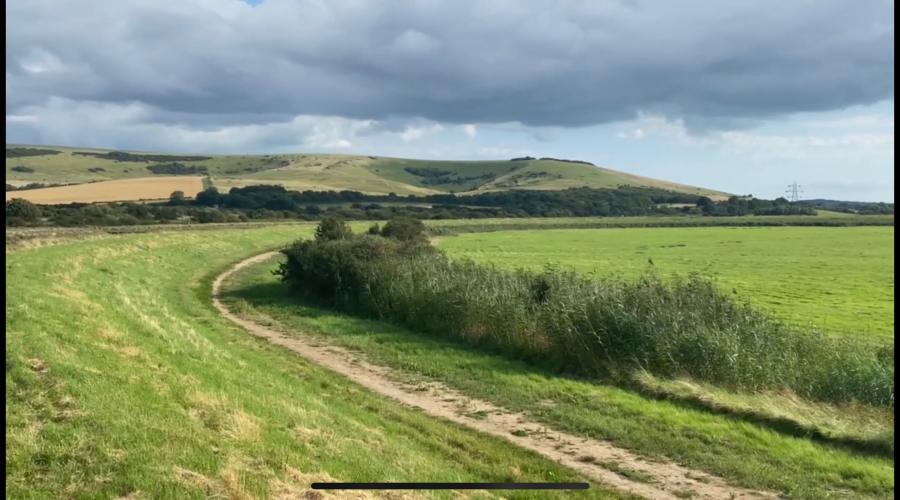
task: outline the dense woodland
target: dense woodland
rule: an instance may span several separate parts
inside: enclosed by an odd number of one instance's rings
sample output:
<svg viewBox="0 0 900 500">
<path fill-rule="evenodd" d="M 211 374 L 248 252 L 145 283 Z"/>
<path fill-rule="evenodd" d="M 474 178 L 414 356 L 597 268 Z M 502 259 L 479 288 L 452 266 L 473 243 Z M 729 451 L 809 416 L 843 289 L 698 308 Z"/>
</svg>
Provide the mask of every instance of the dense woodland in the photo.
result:
<svg viewBox="0 0 900 500">
<path fill-rule="evenodd" d="M 790 203 L 783 198 L 773 200 L 733 197 L 719 203 L 705 197 L 649 188 L 621 187 L 614 189 L 571 188 L 559 191 L 516 190 L 464 196 L 445 194 L 422 196 L 374 195 L 351 191 L 290 191 L 281 186 L 262 185 L 231 189 L 227 194 L 210 187 L 189 200 L 182 192 L 173 193 L 169 201 L 156 203 L 109 203 L 53 205 L 35 205 L 23 200 L 8 201 L 6 207 L 6 226 L 96 226 L 194 222 L 200 223 L 279 219 L 318 220 L 329 213 L 350 220 L 386 220 L 400 215 L 424 219 L 445 219 L 507 217 L 561 217 L 679 215 L 731 216 L 751 215 L 815 215 L 815 210 L 809 206 Z"/>
</svg>

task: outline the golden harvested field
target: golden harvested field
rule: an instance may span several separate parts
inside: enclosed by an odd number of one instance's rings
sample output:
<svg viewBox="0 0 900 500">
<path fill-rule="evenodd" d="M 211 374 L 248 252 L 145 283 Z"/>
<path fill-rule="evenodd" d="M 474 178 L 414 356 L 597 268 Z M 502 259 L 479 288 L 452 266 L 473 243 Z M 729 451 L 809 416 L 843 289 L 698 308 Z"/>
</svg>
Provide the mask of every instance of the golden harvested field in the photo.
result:
<svg viewBox="0 0 900 500">
<path fill-rule="evenodd" d="M 201 176 L 160 176 L 106 181 L 38 189 L 7 192 L 6 199 L 19 198 L 25 199 L 37 204 L 61 204 L 77 202 L 104 202 L 138 200 L 154 200 L 167 198 L 175 191 L 183 191 L 186 197 L 191 198 L 204 189 Z"/>
</svg>

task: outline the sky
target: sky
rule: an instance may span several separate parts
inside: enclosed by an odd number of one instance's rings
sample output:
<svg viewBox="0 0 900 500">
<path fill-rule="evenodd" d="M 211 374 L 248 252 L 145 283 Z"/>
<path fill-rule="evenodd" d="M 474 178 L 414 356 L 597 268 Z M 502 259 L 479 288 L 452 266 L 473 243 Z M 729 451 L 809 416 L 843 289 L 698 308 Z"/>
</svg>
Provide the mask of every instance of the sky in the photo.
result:
<svg viewBox="0 0 900 500">
<path fill-rule="evenodd" d="M 6 2 L 6 142 L 188 153 L 337 153 L 437 159 L 505 159 L 528 155 L 585 160 L 608 168 L 735 193 L 774 199 L 794 180 L 802 186 L 803 197 L 893 202 L 894 138 L 894 6 L 890 0 L 703 1 L 587 0 L 414 0 L 391 2 L 352 0 L 137 0 L 128 2 L 15 0 Z"/>
</svg>

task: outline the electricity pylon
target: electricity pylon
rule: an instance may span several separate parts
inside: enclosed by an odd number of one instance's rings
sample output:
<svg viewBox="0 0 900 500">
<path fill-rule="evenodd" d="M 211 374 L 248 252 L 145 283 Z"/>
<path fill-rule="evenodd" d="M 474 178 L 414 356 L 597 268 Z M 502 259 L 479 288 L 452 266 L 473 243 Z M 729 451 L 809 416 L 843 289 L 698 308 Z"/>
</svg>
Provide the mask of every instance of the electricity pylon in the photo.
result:
<svg viewBox="0 0 900 500">
<path fill-rule="evenodd" d="M 788 185 L 788 189 L 785 192 L 788 196 L 789 201 L 793 203 L 799 201 L 801 193 L 803 194 L 802 186 L 798 185 L 795 180 L 791 185 Z"/>
</svg>

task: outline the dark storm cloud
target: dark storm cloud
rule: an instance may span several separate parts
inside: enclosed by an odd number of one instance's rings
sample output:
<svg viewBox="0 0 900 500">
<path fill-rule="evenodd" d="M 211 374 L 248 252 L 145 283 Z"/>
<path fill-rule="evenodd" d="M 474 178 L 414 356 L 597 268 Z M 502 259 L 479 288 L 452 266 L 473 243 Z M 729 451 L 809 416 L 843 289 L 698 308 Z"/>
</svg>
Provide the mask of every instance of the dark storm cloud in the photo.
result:
<svg viewBox="0 0 900 500">
<path fill-rule="evenodd" d="M 109 2 L 105 1 L 64 2 L 15 0 L 7 4 L 7 115 L 25 115 L 55 99 L 71 102 L 142 104 L 134 120 L 199 128 L 289 121 L 295 115 L 324 115 L 388 121 L 415 117 L 451 123 L 519 122 L 536 126 L 588 125 L 633 118 L 638 110 L 682 119 L 691 128 L 729 128 L 792 112 L 828 110 L 893 98 L 893 4 L 888 1 L 621 2 L 587 1 L 437 1 L 394 2 L 269 0 L 255 6 L 223 0 Z"/>
</svg>

